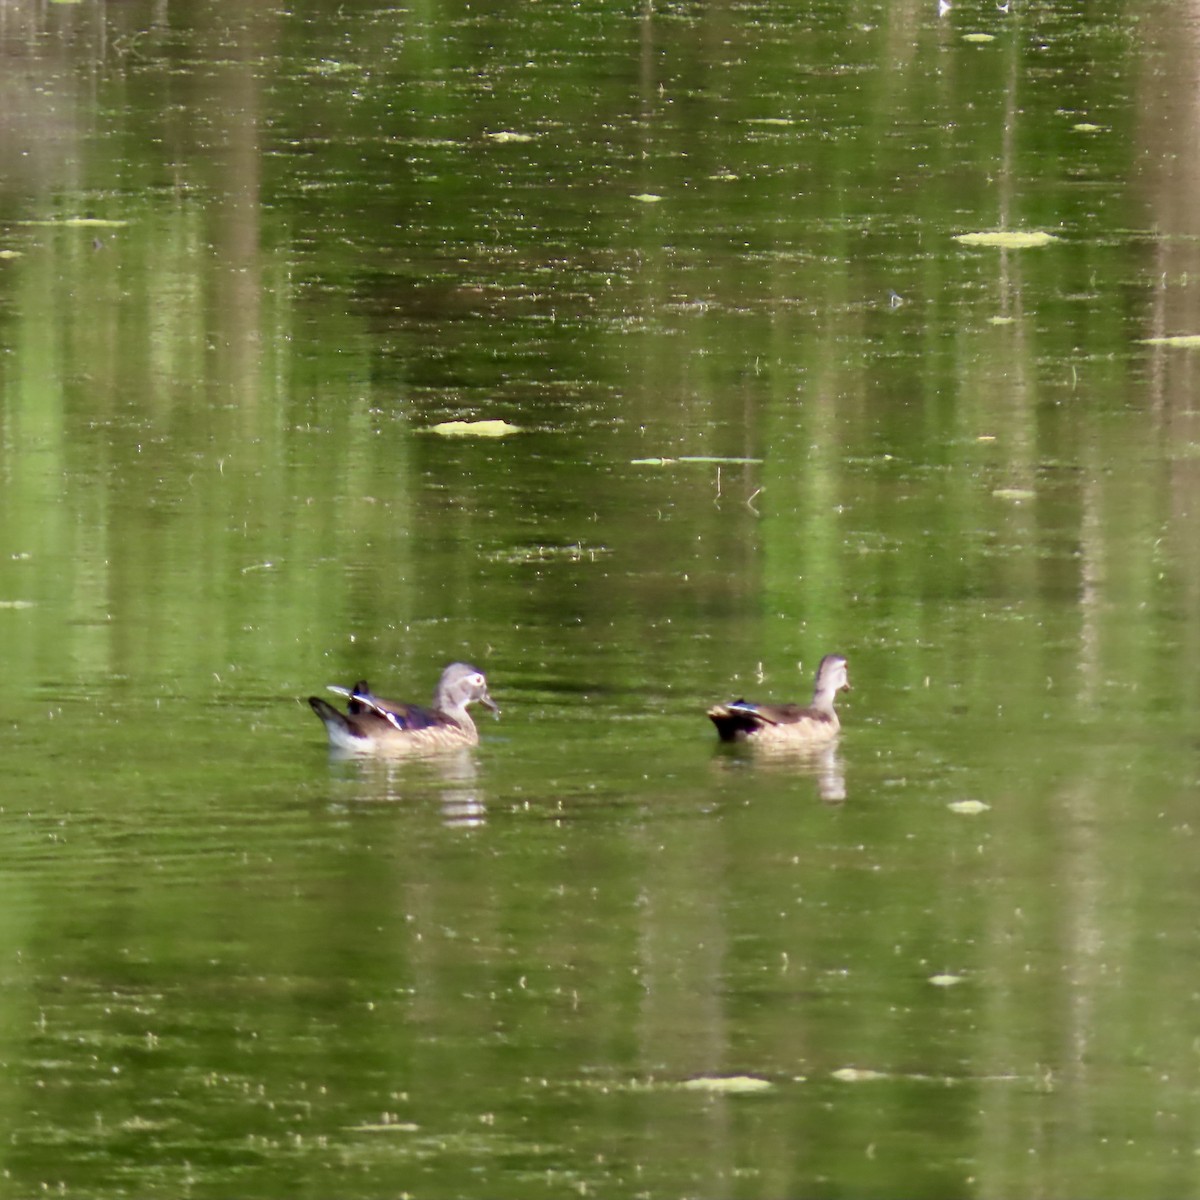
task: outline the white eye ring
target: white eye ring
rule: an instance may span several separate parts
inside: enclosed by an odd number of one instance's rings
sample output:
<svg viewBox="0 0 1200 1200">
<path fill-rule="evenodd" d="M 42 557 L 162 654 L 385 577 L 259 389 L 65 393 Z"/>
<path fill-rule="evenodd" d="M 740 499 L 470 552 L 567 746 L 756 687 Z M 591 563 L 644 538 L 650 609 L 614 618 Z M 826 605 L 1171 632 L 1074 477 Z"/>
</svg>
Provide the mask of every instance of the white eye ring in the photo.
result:
<svg viewBox="0 0 1200 1200">
<path fill-rule="evenodd" d="M 469 681 L 474 686 L 480 687 L 485 685 L 485 679 L 483 675 L 478 672 L 470 677 Z"/>
</svg>

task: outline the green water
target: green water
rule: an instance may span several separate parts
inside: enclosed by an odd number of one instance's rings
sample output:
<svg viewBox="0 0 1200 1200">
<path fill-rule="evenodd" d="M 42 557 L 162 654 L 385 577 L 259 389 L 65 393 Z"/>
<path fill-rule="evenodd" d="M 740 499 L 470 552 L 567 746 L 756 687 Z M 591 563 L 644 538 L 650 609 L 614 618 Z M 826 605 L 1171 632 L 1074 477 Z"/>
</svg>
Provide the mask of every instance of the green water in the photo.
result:
<svg viewBox="0 0 1200 1200">
<path fill-rule="evenodd" d="M 0 6 L 0 1065 L 0 1195 L 98 1197 L 947 1197 L 1192 1195 L 1197 1181 L 1195 822 L 1200 586 L 1194 351 L 1144 339 L 1198 332 L 1193 23 L 1183 6 L 1064 3 L 836 3 L 462 6 L 101 4 Z M 365 676 L 385 694 L 426 702 L 443 663 L 462 657 L 485 669 L 503 718 L 481 715 L 479 749 L 428 763 L 333 763 L 305 697 Z M 841 744 L 817 761 L 762 760 L 718 748 L 704 709 L 734 696 L 803 701 L 822 653 L 850 659 Z M 956 234 L 1043 229 L 1057 240 L 1026 250 L 967 247 Z M 449 438 L 429 430 L 440 421 L 483 419 L 519 425 L 507 439 Z M 736 1094 L 713 1082 L 746 1077 L 766 1086 Z"/>
</svg>

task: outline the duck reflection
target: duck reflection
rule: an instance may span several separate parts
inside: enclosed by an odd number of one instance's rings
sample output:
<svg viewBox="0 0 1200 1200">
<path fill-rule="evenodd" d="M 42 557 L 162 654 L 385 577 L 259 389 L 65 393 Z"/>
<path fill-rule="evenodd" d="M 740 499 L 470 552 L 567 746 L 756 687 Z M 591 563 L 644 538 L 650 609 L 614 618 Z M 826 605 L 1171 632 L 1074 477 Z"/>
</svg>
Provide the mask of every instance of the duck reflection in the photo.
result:
<svg viewBox="0 0 1200 1200">
<path fill-rule="evenodd" d="M 469 748 L 459 751 L 421 758 L 371 759 L 348 753 L 331 753 L 330 760 L 355 781 L 356 799 L 361 802 L 378 803 L 413 802 L 435 797 L 440 807 L 443 821 L 449 827 L 474 828 L 486 822 L 486 805 L 480 784 L 477 760 Z"/>
<path fill-rule="evenodd" d="M 737 746 L 720 745 L 714 755 L 715 764 L 725 769 L 762 769 L 810 776 L 814 779 L 819 796 L 824 802 L 832 804 L 842 803 L 847 797 L 844 761 L 836 741 L 814 747 L 774 747 L 766 754 L 759 745 L 752 754 Z"/>
</svg>

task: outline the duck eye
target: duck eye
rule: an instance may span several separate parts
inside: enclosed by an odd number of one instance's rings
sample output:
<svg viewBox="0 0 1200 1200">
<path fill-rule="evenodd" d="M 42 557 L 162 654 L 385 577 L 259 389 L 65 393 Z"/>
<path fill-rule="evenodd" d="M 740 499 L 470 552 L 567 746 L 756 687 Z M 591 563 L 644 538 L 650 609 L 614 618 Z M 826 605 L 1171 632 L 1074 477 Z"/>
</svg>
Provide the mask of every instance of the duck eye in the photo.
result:
<svg viewBox="0 0 1200 1200">
<path fill-rule="evenodd" d="M 470 677 L 471 685 L 478 687 L 484 686 L 485 682 L 484 675 L 477 673 Z"/>
</svg>

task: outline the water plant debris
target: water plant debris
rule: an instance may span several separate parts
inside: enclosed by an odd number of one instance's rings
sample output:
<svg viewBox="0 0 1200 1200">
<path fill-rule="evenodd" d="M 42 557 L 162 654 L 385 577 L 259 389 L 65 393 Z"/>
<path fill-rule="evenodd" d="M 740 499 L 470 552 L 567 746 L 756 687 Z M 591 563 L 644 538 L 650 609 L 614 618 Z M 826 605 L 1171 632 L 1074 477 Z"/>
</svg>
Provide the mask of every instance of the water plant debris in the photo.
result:
<svg viewBox="0 0 1200 1200">
<path fill-rule="evenodd" d="M 443 422 L 430 427 L 428 431 L 446 436 L 502 437 L 520 431 L 520 427 L 502 420 L 487 420 L 469 421 L 458 420 Z"/>
<path fill-rule="evenodd" d="M 1039 247 L 1060 240 L 1045 231 L 982 231 L 955 235 L 954 240 L 968 246 L 991 247 L 1010 249 L 1018 249 Z"/>
</svg>

